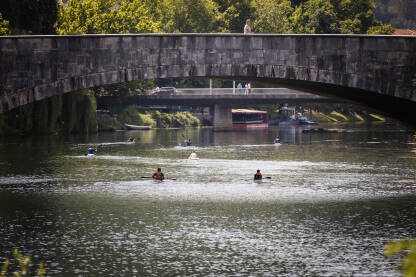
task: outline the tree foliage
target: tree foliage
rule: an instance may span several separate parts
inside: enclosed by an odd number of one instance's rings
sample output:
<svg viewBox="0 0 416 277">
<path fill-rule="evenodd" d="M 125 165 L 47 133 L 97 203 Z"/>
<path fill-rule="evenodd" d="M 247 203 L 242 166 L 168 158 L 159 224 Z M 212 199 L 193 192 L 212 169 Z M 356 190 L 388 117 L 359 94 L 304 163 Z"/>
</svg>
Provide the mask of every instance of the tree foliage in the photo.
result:
<svg viewBox="0 0 416 277">
<path fill-rule="evenodd" d="M 191 33 L 195 32 L 199 33 L 216 32 L 222 31 L 221 27 L 222 25 L 222 14 L 219 12 L 217 3 L 211 0 L 161 0 L 159 7 L 159 14 L 163 32 L 174 32 Z"/>
<path fill-rule="evenodd" d="M 154 20 L 150 9 L 145 2 L 136 0 L 132 1 L 112 0 L 70 0 L 65 4 L 60 4 L 59 11 L 57 34 L 70 34 L 119 33 L 150 33 L 160 31 L 160 23 Z"/>
<path fill-rule="evenodd" d="M 381 24 L 373 26 L 368 29 L 367 34 L 380 35 L 391 35 L 396 30 L 390 25 L 384 24 Z"/>
<path fill-rule="evenodd" d="M 10 26 L 9 28 L 12 34 L 55 34 L 55 28 L 58 12 L 58 5 L 56 0 L 0 0 L 0 11 L 5 19 L 9 21 Z"/>
<path fill-rule="evenodd" d="M 94 92 L 95 96 L 116 96 L 120 100 L 128 96 L 135 95 L 140 95 L 151 89 L 155 86 L 155 80 L 138 80 L 136 81 L 126 82 L 122 83 L 112 84 L 94 88 Z"/>
<path fill-rule="evenodd" d="M 416 240 L 410 240 L 406 239 L 406 240 L 395 241 L 390 243 L 385 246 L 385 254 L 388 256 L 392 256 L 400 254 L 404 254 L 404 256 L 401 269 L 404 277 L 416 277 Z"/>
<path fill-rule="evenodd" d="M 339 31 L 342 33 L 348 33 L 352 34 L 361 33 L 366 33 L 369 28 L 375 24 L 374 12 L 375 6 L 372 0 L 339 0 L 334 2 L 335 9 L 339 23 Z"/>
<path fill-rule="evenodd" d="M 246 19 L 254 19 L 255 9 L 253 4 L 253 0 L 215 0 L 219 7 L 219 12 L 223 14 L 223 21 L 224 31 L 234 33 L 239 33 L 243 31 L 243 25 Z"/>
<path fill-rule="evenodd" d="M 398 28 L 416 29 L 416 0 L 374 0 L 376 6 L 375 13 L 376 19 L 384 23 L 393 25 Z"/>
<path fill-rule="evenodd" d="M 319 34 L 326 33 L 338 33 L 337 22 L 337 16 L 333 5 L 330 0 L 310 0 L 301 5 L 299 11 L 298 10 L 299 17 L 295 18 L 292 18 L 292 22 L 298 26 L 300 25 L 304 25 L 305 31 L 307 33 L 315 33 Z"/>
<path fill-rule="evenodd" d="M 255 11 L 254 24 L 256 32 L 267 33 L 289 33 L 293 31 L 290 25 L 289 19 L 293 11 L 290 0 L 253 0 L 253 6 Z"/>
<path fill-rule="evenodd" d="M 258 33 L 346 33 L 350 34 L 381 33 L 389 33 L 391 28 L 375 20 L 374 12 L 375 6 L 372 0 L 235 0 L 125 0 L 70 0 L 65 4 L 61 4 L 59 9 L 58 34 L 109 33 L 137 33 L 160 32 L 184 32 L 188 33 L 215 32 L 241 32 L 247 18 L 252 18 L 254 31 Z"/>
<path fill-rule="evenodd" d="M 9 27 L 9 21 L 5 20 L 3 20 L 2 15 L 0 12 L 0 35 L 2 36 L 10 34 Z"/>
</svg>

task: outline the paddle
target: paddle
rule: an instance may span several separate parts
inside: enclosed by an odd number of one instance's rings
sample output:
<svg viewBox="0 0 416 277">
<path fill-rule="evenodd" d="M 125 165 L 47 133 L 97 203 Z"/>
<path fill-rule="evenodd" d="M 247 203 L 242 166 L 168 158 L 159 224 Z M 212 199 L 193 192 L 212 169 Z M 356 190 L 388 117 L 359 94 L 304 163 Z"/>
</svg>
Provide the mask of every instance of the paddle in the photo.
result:
<svg viewBox="0 0 416 277">
<path fill-rule="evenodd" d="M 151 176 L 141 176 L 141 178 L 146 179 L 153 179 L 153 177 Z M 165 180 L 178 180 L 175 178 L 165 178 Z"/>
<path fill-rule="evenodd" d="M 245 179 L 245 181 L 261 181 L 265 179 L 269 179 L 269 180 L 273 178 L 271 177 L 264 177 L 261 179 L 256 179 L 252 178 L 254 179 L 248 179 L 250 180 Z"/>
</svg>

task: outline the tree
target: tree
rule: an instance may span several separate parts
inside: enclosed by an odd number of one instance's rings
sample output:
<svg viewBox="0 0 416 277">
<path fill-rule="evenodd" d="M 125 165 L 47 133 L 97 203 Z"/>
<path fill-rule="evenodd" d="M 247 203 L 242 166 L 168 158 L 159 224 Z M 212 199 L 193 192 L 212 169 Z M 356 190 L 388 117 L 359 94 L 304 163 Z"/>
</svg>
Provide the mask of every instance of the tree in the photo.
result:
<svg viewBox="0 0 416 277">
<path fill-rule="evenodd" d="M 58 34 L 83 34 L 106 33 L 151 33 L 160 31 L 159 27 L 159 23 L 154 20 L 153 15 L 143 1 L 137 0 L 128 1 L 116 0 L 69 0 L 65 5 L 61 4 L 59 10 L 58 26 L 57 30 Z"/>
<path fill-rule="evenodd" d="M 254 15 L 255 9 L 253 6 L 253 0 L 234 0 L 236 1 L 228 0 L 213 0 L 218 4 L 219 8 L 219 12 L 222 13 L 224 20 L 224 31 L 234 33 L 239 33 L 243 32 L 243 28 L 246 20 L 249 19 L 254 19 Z"/>
<path fill-rule="evenodd" d="M 162 0 L 159 7 L 159 13 L 161 25 L 161 29 L 165 32 L 197 33 L 222 32 L 223 20 L 222 14 L 219 12 L 217 3 L 212 0 Z"/>
<path fill-rule="evenodd" d="M 381 23 L 378 25 L 370 27 L 367 31 L 367 34 L 380 35 L 390 35 L 394 33 L 395 29 L 391 25 L 387 24 L 381 24 Z"/>
<path fill-rule="evenodd" d="M 8 35 L 10 33 L 9 30 L 9 22 L 7 20 L 3 20 L 2 15 L 0 12 L 0 34 L 1 36 L 6 35 Z"/>
<path fill-rule="evenodd" d="M 376 7 L 375 11 L 375 15 L 376 19 L 381 21 L 381 22 L 393 25 L 394 27 L 401 28 L 416 29 L 416 1 L 412 0 L 375 0 Z"/>
<path fill-rule="evenodd" d="M 253 22 L 256 32 L 269 33 L 290 33 L 292 30 L 291 25 L 289 19 L 293 11 L 290 0 L 254 0 L 253 5 L 255 12 L 255 19 Z"/>
<path fill-rule="evenodd" d="M 294 11 L 289 19 L 291 23 L 291 28 L 293 32 L 293 33 L 308 34 L 313 34 L 315 31 L 311 26 L 306 24 L 307 20 L 308 20 L 307 16 L 304 11 L 304 7 L 302 2 L 301 4 L 294 9 Z"/>
<path fill-rule="evenodd" d="M 337 22 L 337 16 L 333 5 L 330 0 L 309 0 L 303 4 L 299 5 L 296 9 L 291 19 L 292 27 L 295 32 L 315 33 L 319 34 L 326 33 L 339 33 L 339 30 Z"/>
<path fill-rule="evenodd" d="M 2 12 L 4 18 L 8 20 L 10 24 L 10 29 L 13 34 L 55 34 L 55 25 L 57 20 L 58 8 L 57 0 L 2 0 L 0 3 L 0 12 Z"/>
<path fill-rule="evenodd" d="M 340 31 L 342 33 L 346 33 L 355 34 L 359 33 L 363 34 L 366 33 L 369 28 L 375 24 L 374 13 L 375 6 L 372 0 L 333 0 L 334 6 L 335 11 L 338 19 Z"/>
<path fill-rule="evenodd" d="M 401 269 L 404 277 L 416 277 L 416 240 L 405 239 L 403 240 L 391 242 L 385 246 L 384 251 L 386 256 L 394 256 L 400 254 L 404 256 Z"/>
<path fill-rule="evenodd" d="M 122 83 L 112 84 L 94 88 L 94 92 L 95 96 L 115 96 L 121 99 L 133 95 L 140 95 L 151 89 L 155 86 L 155 80 L 138 80 L 136 81 L 126 82 Z"/>
</svg>

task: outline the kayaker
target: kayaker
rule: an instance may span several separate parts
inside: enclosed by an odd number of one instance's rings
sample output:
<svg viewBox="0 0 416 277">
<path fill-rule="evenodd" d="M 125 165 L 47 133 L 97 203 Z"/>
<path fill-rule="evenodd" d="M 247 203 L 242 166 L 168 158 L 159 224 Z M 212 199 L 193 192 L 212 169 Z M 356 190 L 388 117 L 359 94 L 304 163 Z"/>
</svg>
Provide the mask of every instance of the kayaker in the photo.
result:
<svg viewBox="0 0 416 277">
<path fill-rule="evenodd" d="M 189 138 L 186 142 L 186 146 L 192 146 L 191 138 L 190 140 Z"/>
<path fill-rule="evenodd" d="M 161 168 L 158 168 L 156 173 L 154 173 L 152 177 L 154 180 L 158 180 L 160 181 L 164 180 L 164 175 L 161 171 Z"/>
<path fill-rule="evenodd" d="M 261 175 L 259 168 L 254 176 L 254 180 L 262 180 L 262 173 Z"/>
<path fill-rule="evenodd" d="M 274 143 L 276 144 L 280 144 L 281 142 L 279 137 L 277 136 Z"/>
<path fill-rule="evenodd" d="M 87 149 L 88 155 L 94 155 L 95 153 L 96 151 L 97 153 L 97 149 L 95 148 L 91 145 L 88 149 L 88 151 Z"/>
<path fill-rule="evenodd" d="M 189 159 L 197 159 L 198 158 L 196 152 L 194 151 L 193 150 L 189 157 Z"/>
<path fill-rule="evenodd" d="M 131 136 L 130 136 L 128 140 L 128 142 L 135 142 L 135 138 Z"/>
</svg>

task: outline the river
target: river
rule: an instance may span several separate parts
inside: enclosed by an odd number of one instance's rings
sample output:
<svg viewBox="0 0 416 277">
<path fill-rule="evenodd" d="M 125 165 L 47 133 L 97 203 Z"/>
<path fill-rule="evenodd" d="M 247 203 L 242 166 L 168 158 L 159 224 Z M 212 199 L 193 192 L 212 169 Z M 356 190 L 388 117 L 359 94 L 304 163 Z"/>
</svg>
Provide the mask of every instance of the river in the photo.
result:
<svg viewBox="0 0 416 277">
<path fill-rule="evenodd" d="M 44 262 L 48 276 L 334 276 L 399 276 L 399 258 L 385 258 L 382 247 L 391 240 L 416 237 L 416 186 L 415 182 L 416 150 L 413 134 L 388 124 L 372 125 L 337 125 L 338 133 L 304 134 L 300 128 L 272 128 L 266 130 L 214 133 L 210 128 L 103 133 L 88 137 L 69 137 L 5 138 L 0 141 L 0 264 L 11 255 L 14 248 L 31 257 L 34 263 Z M 151 175 L 160 166 L 167 178 L 162 184 L 142 178 Z M 98 146 L 98 153 L 93 159 L 84 155 L 90 143 Z M 266 178 L 262 183 L 254 183 L 251 178 L 258 168 Z M 187 160 L 192 148 L 200 156 L 199 160 Z M 283 142 L 279 147 L 271 143 L 277 134 Z M 193 141 L 193 147 L 182 146 L 186 137 Z M 137 138 L 137 143 L 125 143 L 131 134 Z"/>
</svg>

